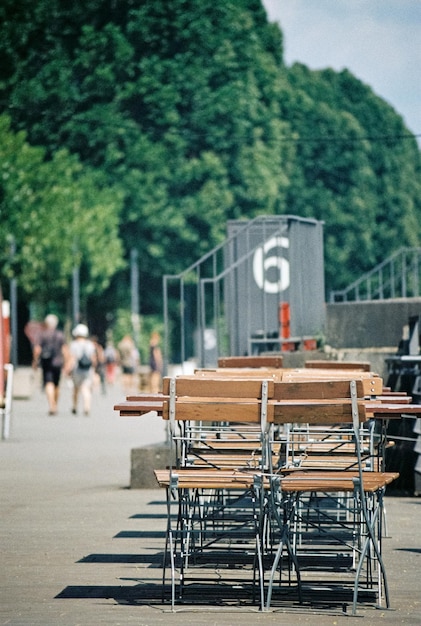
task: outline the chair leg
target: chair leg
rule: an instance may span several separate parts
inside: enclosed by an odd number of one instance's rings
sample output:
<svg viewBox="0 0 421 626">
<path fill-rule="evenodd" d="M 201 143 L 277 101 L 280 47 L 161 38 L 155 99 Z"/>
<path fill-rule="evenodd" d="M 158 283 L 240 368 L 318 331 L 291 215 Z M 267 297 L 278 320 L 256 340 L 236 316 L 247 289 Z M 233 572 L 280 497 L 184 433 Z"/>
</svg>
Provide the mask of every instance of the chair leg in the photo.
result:
<svg viewBox="0 0 421 626">
<path fill-rule="evenodd" d="M 298 499 L 297 495 L 293 496 L 290 501 L 290 505 L 287 511 L 284 510 L 284 519 L 282 519 L 272 493 L 271 495 L 272 503 L 272 513 L 281 531 L 281 534 L 279 543 L 272 566 L 269 580 L 266 603 L 266 607 L 269 611 L 271 605 L 274 579 L 282 559 L 283 552 L 285 547 L 289 557 L 293 563 L 297 579 L 299 602 L 302 603 L 301 575 L 297 558 L 290 541 L 290 528 L 291 522 L 294 517 Z"/>
<path fill-rule="evenodd" d="M 374 551 L 378 567 L 378 572 L 379 578 L 378 582 L 379 594 L 379 604 L 382 596 L 381 590 L 383 586 L 386 605 L 389 609 L 389 594 L 386 573 L 380 547 L 381 537 L 376 537 L 375 527 L 377 523 L 380 532 L 381 530 L 381 522 L 383 493 L 381 489 L 376 495 L 378 499 L 377 505 L 370 520 L 369 513 L 367 507 L 366 497 L 362 490 L 359 479 L 355 479 L 356 488 L 360 490 L 360 497 L 362 498 L 361 507 L 367 534 L 361 550 L 359 561 L 355 575 L 353 599 L 352 614 L 355 616 L 358 598 L 359 581 L 365 559 L 371 547 Z"/>
</svg>

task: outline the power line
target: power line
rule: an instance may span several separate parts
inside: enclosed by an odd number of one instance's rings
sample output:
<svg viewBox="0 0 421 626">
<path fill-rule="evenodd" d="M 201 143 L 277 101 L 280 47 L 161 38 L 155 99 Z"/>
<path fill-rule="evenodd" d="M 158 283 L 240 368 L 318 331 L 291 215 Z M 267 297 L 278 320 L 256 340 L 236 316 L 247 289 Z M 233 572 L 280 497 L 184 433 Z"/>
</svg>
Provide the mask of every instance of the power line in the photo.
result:
<svg viewBox="0 0 421 626">
<path fill-rule="evenodd" d="M 332 142 L 354 142 L 352 143 L 363 141 L 382 141 L 401 140 L 421 138 L 421 134 L 404 134 L 400 135 L 385 135 L 371 136 L 371 135 L 355 137 L 339 137 L 335 136 L 327 137 L 319 136 L 321 137 L 286 137 L 282 138 L 282 141 L 288 141 L 296 143 L 300 143 L 323 142 L 327 143 Z"/>
</svg>

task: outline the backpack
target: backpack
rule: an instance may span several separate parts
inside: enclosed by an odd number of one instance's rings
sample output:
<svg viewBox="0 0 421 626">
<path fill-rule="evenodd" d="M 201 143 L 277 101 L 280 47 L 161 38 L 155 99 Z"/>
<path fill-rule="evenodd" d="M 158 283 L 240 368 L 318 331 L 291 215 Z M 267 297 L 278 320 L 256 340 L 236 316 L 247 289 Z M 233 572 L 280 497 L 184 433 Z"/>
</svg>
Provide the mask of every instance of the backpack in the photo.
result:
<svg viewBox="0 0 421 626">
<path fill-rule="evenodd" d="M 54 352 L 51 346 L 47 345 L 43 345 L 42 350 L 40 355 L 40 359 L 45 362 L 51 360 L 53 356 Z"/>
<path fill-rule="evenodd" d="M 55 344 L 55 335 L 49 335 L 42 340 L 40 358 L 43 363 L 47 363 L 51 361 L 55 355 L 57 350 Z"/>
<path fill-rule="evenodd" d="M 92 363 L 92 362 L 88 355 L 84 352 L 83 353 L 81 357 L 78 361 L 78 368 L 82 370 L 87 370 L 91 367 Z"/>
</svg>

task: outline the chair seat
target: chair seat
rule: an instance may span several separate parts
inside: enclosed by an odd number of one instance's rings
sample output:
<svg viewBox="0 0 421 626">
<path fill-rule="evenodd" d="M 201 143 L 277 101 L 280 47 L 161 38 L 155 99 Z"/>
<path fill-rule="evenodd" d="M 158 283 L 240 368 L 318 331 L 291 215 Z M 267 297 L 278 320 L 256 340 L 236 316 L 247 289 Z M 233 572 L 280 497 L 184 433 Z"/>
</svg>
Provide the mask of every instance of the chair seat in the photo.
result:
<svg viewBox="0 0 421 626">
<path fill-rule="evenodd" d="M 281 479 L 281 483 L 282 491 L 286 492 L 309 491 L 319 491 L 323 492 L 332 491 L 354 491 L 356 482 L 354 482 L 359 480 L 359 473 L 351 471 L 329 471 L 328 469 L 321 471 L 296 471 Z M 363 490 L 366 492 L 374 492 L 385 487 L 398 477 L 399 473 L 389 472 L 376 472 L 370 471 L 363 473 Z"/>
</svg>

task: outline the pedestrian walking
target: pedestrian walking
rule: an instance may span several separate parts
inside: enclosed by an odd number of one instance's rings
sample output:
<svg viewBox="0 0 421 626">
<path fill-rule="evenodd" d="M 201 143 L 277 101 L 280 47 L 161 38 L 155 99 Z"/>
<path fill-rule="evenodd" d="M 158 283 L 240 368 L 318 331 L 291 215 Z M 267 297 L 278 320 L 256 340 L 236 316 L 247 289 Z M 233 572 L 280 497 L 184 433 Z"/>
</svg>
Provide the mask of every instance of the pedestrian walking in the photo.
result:
<svg viewBox="0 0 421 626">
<path fill-rule="evenodd" d="M 45 317 L 43 329 L 39 335 L 33 348 L 33 360 L 32 364 L 34 369 L 41 367 L 42 371 L 42 380 L 47 399 L 49 411 L 49 415 L 57 415 L 60 387 L 60 381 L 62 370 L 69 357 L 68 349 L 63 332 L 57 329 L 59 319 L 55 314 L 50 314 Z"/>
<path fill-rule="evenodd" d="M 160 346 L 160 336 L 158 332 L 153 332 L 150 337 L 149 352 L 149 362 L 150 368 L 149 385 L 151 393 L 158 393 L 161 389 L 163 366 L 163 361 L 162 352 Z"/>
<path fill-rule="evenodd" d="M 74 338 L 70 345 L 69 350 L 71 361 L 69 372 L 71 375 L 73 383 L 73 398 L 72 413 L 76 415 L 78 411 L 79 394 L 82 398 L 83 410 L 85 416 L 89 416 L 91 408 L 92 392 L 96 362 L 96 356 L 95 345 L 89 338 L 89 332 L 88 327 L 84 324 L 79 324 L 73 329 L 72 334 Z"/>
<path fill-rule="evenodd" d="M 119 358 L 118 352 L 113 343 L 114 342 L 109 341 L 106 345 L 104 352 L 105 360 L 105 370 L 106 382 L 112 385 L 115 381 L 117 366 Z"/>
<path fill-rule="evenodd" d="M 118 345 L 119 355 L 122 377 L 122 384 L 125 391 L 127 393 L 138 391 L 138 386 L 136 383 L 136 375 L 140 361 L 139 352 L 132 337 L 129 335 L 125 335 Z"/>
<path fill-rule="evenodd" d="M 95 371 L 95 386 L 99 386 L 103 395 L 106 393 L 105 374 L 105 352 L 103 347 L 99 341 L 98 336 L 92 336 L 91 340 L 94 345 L 95 349 L 96 362 Z"/>
</svg>

